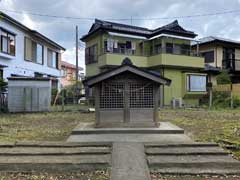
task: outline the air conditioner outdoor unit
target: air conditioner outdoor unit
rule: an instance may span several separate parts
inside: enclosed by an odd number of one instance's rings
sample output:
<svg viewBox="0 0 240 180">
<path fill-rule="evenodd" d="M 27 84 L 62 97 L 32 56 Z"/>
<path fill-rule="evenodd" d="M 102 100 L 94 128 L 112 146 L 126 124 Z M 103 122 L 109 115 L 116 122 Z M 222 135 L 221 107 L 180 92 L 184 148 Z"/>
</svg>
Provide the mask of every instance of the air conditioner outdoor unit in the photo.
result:
<svg viewBox="0 0 240 180">
<path fill-rule="evenodd" d="M 172 101 L 172 108 L 175 109 L 182 108 L 183 105 L 182 98 L 173 98 Z"/>
</svg>

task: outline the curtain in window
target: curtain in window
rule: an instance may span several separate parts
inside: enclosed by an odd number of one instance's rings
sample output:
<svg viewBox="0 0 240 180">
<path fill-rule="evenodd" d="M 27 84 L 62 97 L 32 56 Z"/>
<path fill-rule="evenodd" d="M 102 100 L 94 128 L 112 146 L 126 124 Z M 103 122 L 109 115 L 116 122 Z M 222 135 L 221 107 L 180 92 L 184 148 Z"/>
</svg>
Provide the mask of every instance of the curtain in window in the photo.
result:
<svg viewBox="0 0 240 180">
<path fill-rule="evenodd" d="M 31 39 L 30 39 L 26 37 L 25 38 L 25 60 L 27 60 L 31 61 L 32 59 L 32 43 Z"/>
<path fill-rule="evenodd" d="M 206 91 L 206 76 L 196 75 L 190 75 L 189 78 L 189 90 L 192 91 Z"/>
</svg>

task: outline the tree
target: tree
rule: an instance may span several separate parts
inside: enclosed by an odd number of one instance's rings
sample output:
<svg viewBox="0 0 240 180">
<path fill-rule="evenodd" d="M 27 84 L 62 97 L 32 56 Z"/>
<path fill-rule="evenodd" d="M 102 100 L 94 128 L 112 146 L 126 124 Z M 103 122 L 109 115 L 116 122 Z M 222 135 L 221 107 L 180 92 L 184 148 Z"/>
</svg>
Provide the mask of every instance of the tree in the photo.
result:
<svg viewBox="0 0 240 180">
<path fill-rule="evenodd" d="M 231 83 L 231 79 L 228 73 L 228 71 L 224 70 L 226 71 L 222 71 L 217 77 L 217 84 L 230 84 Z"/>
<path fill-rule="evenodd" d="M 0 78 L 0 94 L 7 92 L 7 84 L 8 86 L 7 82 L 4 81 L 4 79 Z"/>
</svg>

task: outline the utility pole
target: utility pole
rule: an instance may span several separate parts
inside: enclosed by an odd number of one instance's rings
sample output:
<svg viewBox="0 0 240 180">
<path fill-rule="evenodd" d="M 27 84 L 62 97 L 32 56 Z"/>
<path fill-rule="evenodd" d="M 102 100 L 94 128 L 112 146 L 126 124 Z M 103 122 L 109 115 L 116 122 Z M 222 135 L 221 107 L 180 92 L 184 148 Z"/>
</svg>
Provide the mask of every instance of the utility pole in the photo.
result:
<svg viewBox="0 0 240 180">
<path fill-rule="evenodd" d="M 78 101 L 78 88 L 79 90 L 78 85 L 78 76 L 79 72 L 78 63 L 78 50 L 79 46 L 78 31 L 78 26 L 76 26 L 76 78 L 75 76 L 76 80 L 76 85 L 75 89 L 76 87 L 76 92 L 75 96 L 76 98 L 76 102 L 75 102 L 77 105 Z"/>
<path fill-rule="evenodd" d="M 78 80 L 78 76 L 79 72 L 78 65 L 78 51 L 79 45 L 78 32 L 78 26 L 76 26 L 76 83 Z"/>
</svg>

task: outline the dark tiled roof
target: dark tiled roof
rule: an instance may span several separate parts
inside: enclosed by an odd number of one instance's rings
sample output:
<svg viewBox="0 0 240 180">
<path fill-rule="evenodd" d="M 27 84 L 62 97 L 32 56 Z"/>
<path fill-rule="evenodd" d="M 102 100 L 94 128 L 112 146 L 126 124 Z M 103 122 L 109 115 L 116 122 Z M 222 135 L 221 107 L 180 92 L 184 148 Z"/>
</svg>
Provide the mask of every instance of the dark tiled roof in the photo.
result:
<svg viewBox="0 0 240 180">
<path fill-rule="evenodd" d="M 209 64 L 205 64 L 205 66 L 204 70 L 201 71 L 206 72 L 207 72 L 219 74 L 221 71 L 221 69 L 210 65 Z"/>
<path fill-rule="evenodd" d="M 209 36 L 199 39 L 199 45 L 204 44 L 206 44 L 216 42 L 226 43 L 233 44 L 240 46 L 240 41 L 238 41 L 230 39 L 220 37 L 212 36 Z M 196 43 L 195 43 L 192 45 L 196 45 Z"/>
<path fill-rule="evenodd" d="M 90 29 L 87 35 L 83 36 L 82 39 L 83 40 L 96 32 L 100 30 L 111 31 L 124 33 L 129 34 L 138 35 L 143 36 L 149 38 L 162 33 L 174 34 L 179 34 L 183 36 L 190 37 L 195 37 L 197 36 L 194 32 L 186 30 L 179 25 L 177 20 L 176 20 L 171 23 L 153 30 L 151 29 L 135 26 L 106 21 L 96 19 L 95 22 Z"/>
</svg>

